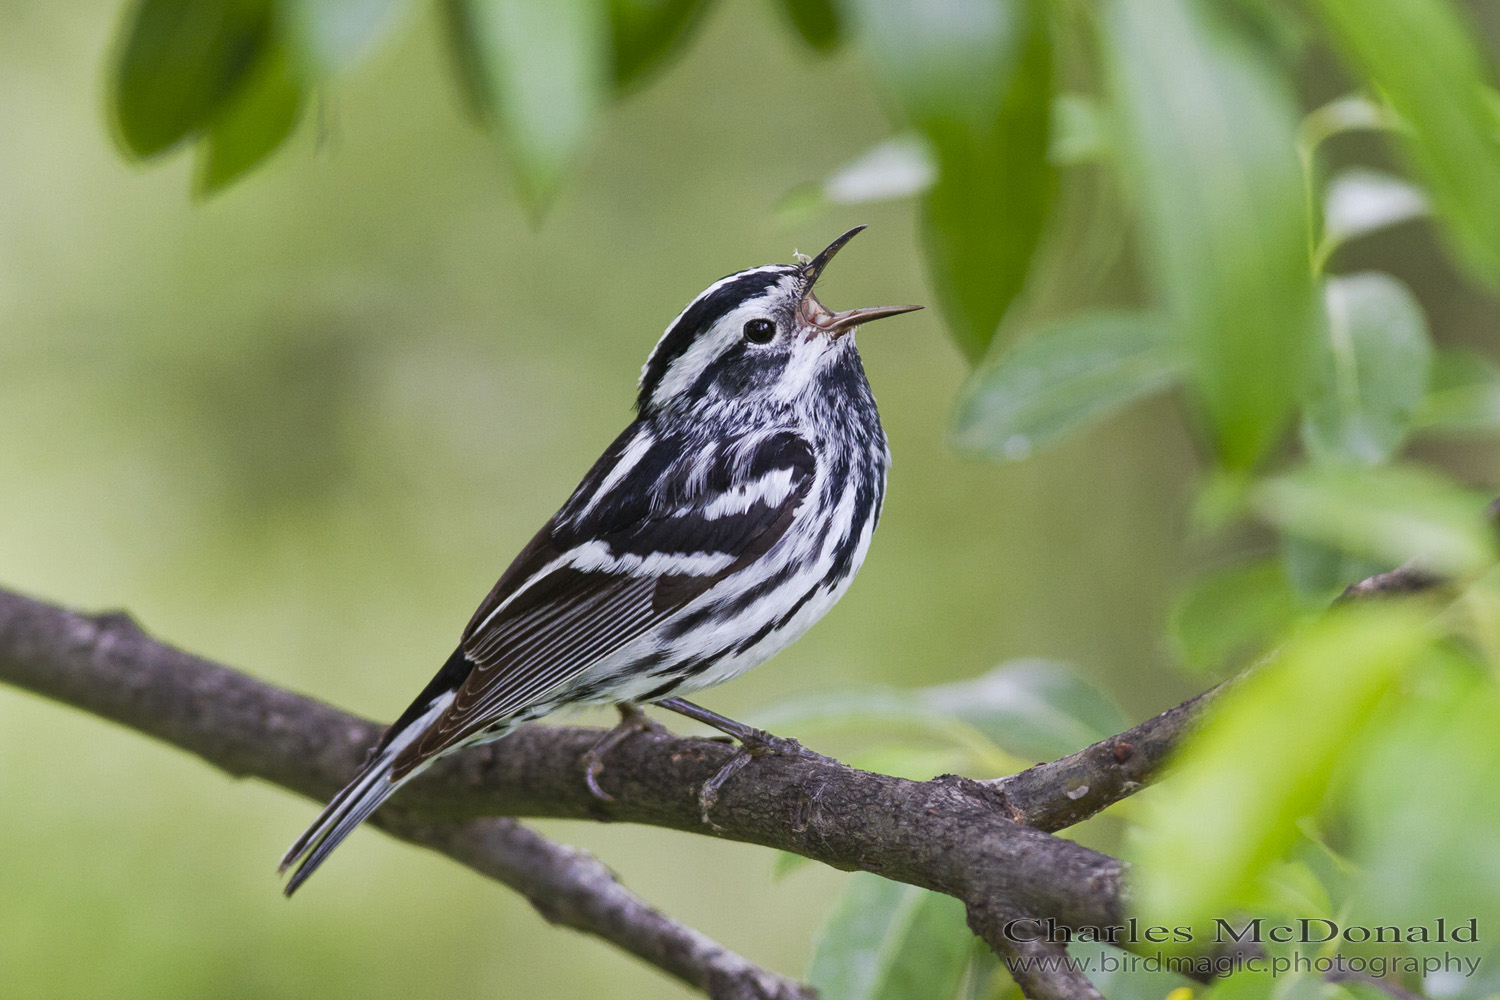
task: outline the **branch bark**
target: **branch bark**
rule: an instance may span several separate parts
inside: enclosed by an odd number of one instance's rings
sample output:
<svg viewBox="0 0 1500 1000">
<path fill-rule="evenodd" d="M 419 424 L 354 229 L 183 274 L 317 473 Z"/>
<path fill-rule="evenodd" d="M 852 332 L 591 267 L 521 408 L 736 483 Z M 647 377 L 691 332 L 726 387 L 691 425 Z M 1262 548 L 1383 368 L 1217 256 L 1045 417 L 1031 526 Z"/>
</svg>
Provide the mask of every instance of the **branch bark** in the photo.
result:
<svg viewBox="0 0 1500 1000">
<path fill-rule="evenodd" d="M 1049 939 L 1041 921 L 1014 912 L 1003 915 L 1008 922 L 1027 924 L 1026 933 L 1005 936 L 1006 945 L 1000 956 L 1007 970 L 1024 995 L 1032 1000 L 1106 1000 L 1078 966 L 1070 963 L 1065 945 Z"/>
</svg>

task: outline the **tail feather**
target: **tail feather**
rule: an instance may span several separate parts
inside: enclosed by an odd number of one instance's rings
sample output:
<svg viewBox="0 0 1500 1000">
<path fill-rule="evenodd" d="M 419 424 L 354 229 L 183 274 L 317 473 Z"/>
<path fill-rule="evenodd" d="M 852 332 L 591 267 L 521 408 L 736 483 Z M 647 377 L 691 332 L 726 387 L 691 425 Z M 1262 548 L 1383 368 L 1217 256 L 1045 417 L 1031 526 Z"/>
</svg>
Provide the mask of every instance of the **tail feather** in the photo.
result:
<svg viewBox="0 0 1500 1000">
<path fill-rule="evenodd" d="M 314 822 L 289 849 L 281 860 L 279 872 L 283 873 L 294 864 L 298 866 L 284 888 L 285 895 L 290 896 L 311 876 L 333 850 L 364 820 L 400 786 L 389 779 L 395 754 L 382 754 L 333 799 Z"/>
<path fill-rule="evenodd" d="M 294 865 L 298 866 L 283 889 L 288 898 L 311 876 L 333 850 L 361 823 L 401 786 L 426 768 L 420 767 L 393 780 L 392 773 L 396 757 L 440 715 L 453 698 L 452 692 L 446 692 L 428 701 L 418 715 L 411 710 L 389 730 L 377 749 L 378 753 L 345 788 L 334 797 L 310 826 L 292 845 L 282 857 L 278 871 L 283 874 Z"/>
</svg>

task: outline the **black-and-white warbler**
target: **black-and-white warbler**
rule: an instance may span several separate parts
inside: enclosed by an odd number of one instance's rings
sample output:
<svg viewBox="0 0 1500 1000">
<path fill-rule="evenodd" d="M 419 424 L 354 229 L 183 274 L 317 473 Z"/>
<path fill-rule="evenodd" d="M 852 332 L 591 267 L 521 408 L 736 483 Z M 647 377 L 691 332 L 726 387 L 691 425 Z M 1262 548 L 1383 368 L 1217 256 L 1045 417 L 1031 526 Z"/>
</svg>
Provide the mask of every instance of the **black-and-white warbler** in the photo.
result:
<svg viewBox="0 0 1500 1000">
<path fill-rule="evenodd" d="M 635 420 L 606 450 L 569 499 L 514 560 L 471 619 L 454 654 L 377 744 L 368 763 L 282 857 L 281 871 L 301 861 L 284 890 L 293 893 L 348 834 L 400 786 L 441 757 L 468 745 L 499 739 L 520 725 L 570 705 L 617 704 L 626 716 L 616 738 L 641 721 L 633 705 L 653 702 L 719 728 L 742 741 L 742 753 L 704 788 L 705 808 L 722 781 L 750 754 L 796 747 L 702 709 L 679 696 L 723 682 L 765 661 L 799 637 L 842 596 L 864 559 L 881 510 L 890 452 L 852 335 L 858 324 L 920 308 L 906 305 L 830 312 L 813 296 L 813 287 L 831 258 L 864 227 L 857 227 L 804 264 L 757 267 L 728 276 L 705 289 L 669 326 L 642 369 Z M 599 756 L 590 758 L 586 779 L 598 795 Z"/>
</svg>

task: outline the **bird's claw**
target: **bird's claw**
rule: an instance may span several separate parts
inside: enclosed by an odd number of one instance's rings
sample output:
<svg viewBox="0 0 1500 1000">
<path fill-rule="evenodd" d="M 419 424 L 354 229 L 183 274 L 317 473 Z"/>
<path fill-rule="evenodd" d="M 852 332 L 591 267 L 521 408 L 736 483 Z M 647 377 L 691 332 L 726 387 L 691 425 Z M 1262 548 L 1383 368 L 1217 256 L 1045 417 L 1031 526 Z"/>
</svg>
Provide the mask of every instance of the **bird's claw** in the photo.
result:
<svg viewBox="0 0 1500 1000">
<path fill-rule="evenodd" d="M 615 797 L 601 788 L 598 779 L 605 769 L 604 756 L 625 739 L 637 733 L 668 734 L 668 730 L 633 704 L 626 702 L 617 706 L 622 720 L 587 751 L 581 757 L 586 785 L 593 796 L 602 802 L 613 802 Z"/>
<path fill-rule="evenodd" d="M 614 802 L 614 797 L 602 789 L 598 781 L 599 776 L 603 773 L 604 765 L 602 754 L 598 751 L 597 746 L 584 753 L 582 760 L 584 768 L 586 786 L 592 795 L 597 799 L 604 802 Z"/>
<path fill-rule="evenodd" d="M 701 816 L 704 824 L 717 831 L 724 829 L 711 819 L 710 812 L 717 803 L 721 789 L 731 778 L 753 760 L 765 756 L 778 756 L 827 761 L 826 757 L 808 749 L 794 739 L 775 736 L 763 730 L 751 729 L 740 736 L 741 746 L 730 759 L 701 787 L 698 798 Z"/>
</svg>

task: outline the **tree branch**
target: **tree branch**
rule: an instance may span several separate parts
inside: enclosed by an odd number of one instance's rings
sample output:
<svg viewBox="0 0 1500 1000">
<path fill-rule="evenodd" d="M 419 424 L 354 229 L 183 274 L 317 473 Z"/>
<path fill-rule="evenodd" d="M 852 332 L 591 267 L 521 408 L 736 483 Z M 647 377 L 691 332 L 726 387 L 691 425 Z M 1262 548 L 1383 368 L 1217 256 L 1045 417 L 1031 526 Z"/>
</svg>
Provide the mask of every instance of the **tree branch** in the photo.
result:
<svg viewBox="0 0 1500 1000">
<path fill-rule="evenodd" d="M 1124 920 L 1124 865 L 1112 858 L 1049 834 L 1097 813 L 1156 779 L 1171 752 L 1226 686 L 1222 684 L 1120 734 L 1052 762 L 988 783 L 950 775 L 923 782 L 860 771 L 828 759 L 762 757 L 722 788 L 709 825 L 701 815 L 697 791 L 734 753 L 725 743 L 641 731 L 611 748 L 600 782 L 613 800 L 601 801 L 587 789 L 580 759 L 600 738 L 597 729 L 525 726 L 499 743 L 476 747 L 444 760 L 399 793 L 373 820 L 393 835 L 434 849 L 519 890 L 550 920 L 593 933 L 715 997 L 809 997 L 809 989 L 761 969 L 658 912 L 624 889 L 598 861 L 498 817 L 532 816 L 636 822 L 778 848 L 845 870 L 863 870 L 953 896 L 965 902 L 971 928 L 1014 970 L 1041 969 L 1036 952 L 1003 930 L 1017 914 L 1051 919 L 1070 929 L 1118 927 Z M 256 776 L 324 802 L 357 771 L 381 726 L 157 642 L 122 614 L 84 615 L 0 591 L 0 679 L 133 727 L 191 752 L 237 776 Z M 1017 977 L 1032 1000 L 1095 996 L 1090 986 L 1065 970 Z M 1407 573 L 1399 581 L 1373 580 L 1349 589 L 1350 598 L 1430 587 L 1434 581 Z"/>
<path fill-rule="evenodd" d="M 1071 928 L 1115 926 L 1122 921 L 1121 862 L 1008 819 L 1004 797 L 978 782 L 951 776 L 920 783 L 861 771 L 827 760 L 763 757 L 723 789 L 710 828 L 700 818 L 697 790 L 734 752 L 722 742 L 641 733 L 612 749 L 601 782 L 616 800 L 605 804 L 587 791 L 578 759 L 598 740 L 598 730 L 531 726 L 496 744 L 456 754 L 407 787 L 376 816 L 377 826 L 445 853 L 523 891 L 548 916 L 600 936 L 678 977 L 723 996 L 797 996 L 798 986 L 772 977 L 647 907 L 579 855 L 506 822 L 482 817 L 527 815 L 640 822 L 790 850 L 845 870 L 863 869 L 963 899 L 987 943 L 1002 957 L 1013 946 L 985 914 L 1019 912 L 1046 915 Z M 0 591 L 0 679 L 132 727 L 193 753 L 234 775 L 258 777 L 323 801 L 352 776 L 381 731 L 378 725 L 155 641 L 123 614 L 84 615 Z"/>
<path fill-rule="evenodd" d="M 761 968 L 697 931 L 663 914 L 623 887 L 607 867 L 587 852 L 552 841 L 510 819 L 477 819 L 460 824 L 406 825 L 398 820 L 379 820 L 380 827 L 400 838 L 440 852 L 519 891 L 547 921 L 599 936 L 718 1000 L 816 1000 L 816 990 Z"/>
<path fill-rule="evenodd" d="M 1183 737 L 1199 722 L 1209 705 L 1234 682 L 1228 680 L 1120 734 L 1098 742 L 1069 755 L 1008 776 L 984 782 L 1005 800 L 1010 818 L 1045 831 L 1058 831 L 1083 821 L 1158 779 L 1166 762 Z"/>
<path fill-rule="evenodd" d="M 1057 831 L 1082 822 L 1159 779 L 1170 756 L 1188 733 L 1199 723 L 1211 704 L 1256 668 L 1252 667 L 1128 730 L 1053 761 L 984 783 L 1005 799 L 1010 819 L 1046 831 Z M 1335 604 L 1426 592 L 1446 585 L 1448 580 L 1416 566 L 1404 566 L 1351 583 L 1338 597 Z M 1500 499 L 1490 507 L 1492 519 L 1500 516 Z"/>
<path fill-rule="evenodd" d="M 1078 966 L 1070 964 L 1065 945 L 1049 938 L 1041 921 L 1013 912 L 1001 915 L 1008 923 L 1024 925 L 1024 933 L 1014 933 L 1002 936 L 1006 944 L 1001 956 L 1005 967 L 1024 995 L 1032 1000 L 1104 1000 L 1103 996 Z"/>
<path fill-rule="evenodd" d="M 189 751 L 233 775 L 259 777 L 323 802 L 357 769 L 359 755 L 342 752 L 375 741 L 381 727 L 152 640 L 126 614 L 83 615 L 0 590 L 0 679 L 116 721 Z M 654 909 L 621 885 L 604 865 L 584 851 L 558 844 L 508 819 L 478 819 L 460 823 L 423 824 L 398 811 L 381 812 L 371 822 L 399 839 L 443 853 L 476 871 L 516 889 L 549 921 L 597 936 L 718 1000 L 813 1000 L 816 991 L 764 969 Z M 299 762 L 299 754 L 320 754 Z"/>
</svg>

